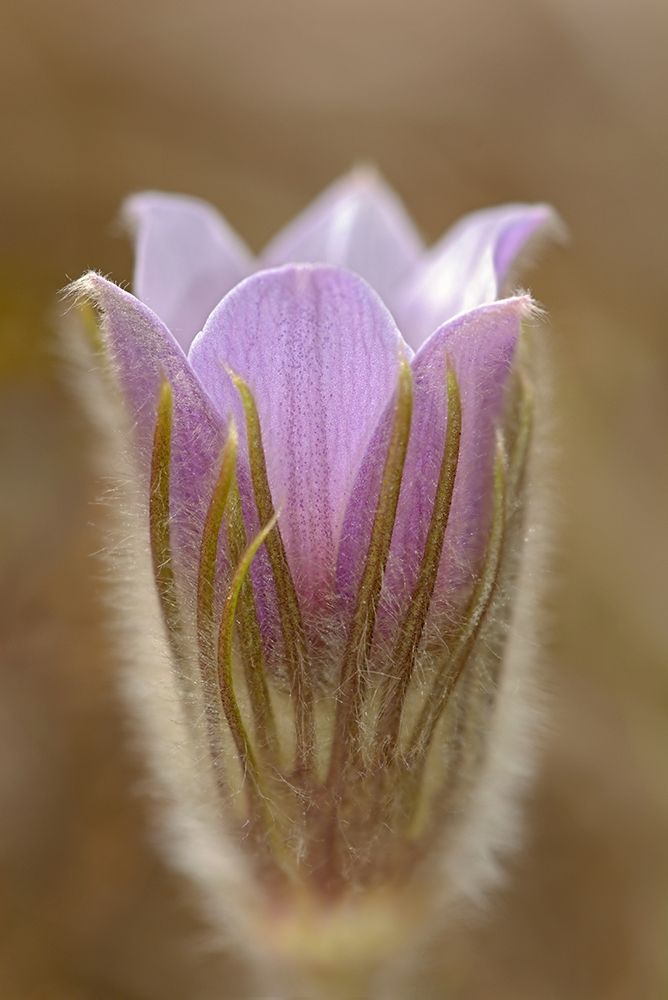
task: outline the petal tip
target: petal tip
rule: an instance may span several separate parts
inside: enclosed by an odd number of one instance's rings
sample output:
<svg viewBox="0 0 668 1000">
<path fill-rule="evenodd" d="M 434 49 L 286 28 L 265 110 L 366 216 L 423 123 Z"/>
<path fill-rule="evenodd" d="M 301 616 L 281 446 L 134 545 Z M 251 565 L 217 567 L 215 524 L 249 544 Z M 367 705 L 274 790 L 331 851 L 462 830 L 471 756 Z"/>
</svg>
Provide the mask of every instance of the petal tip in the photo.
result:
<svg viewBox="0 0 668 1000">
<path fill-rule="evenodd" d="M 170 213 L 177 216 L 185 210 L 205 220 L 218 214 L 215 208 L 203 199 L 190 195 L 151 189 L 131 193 L 121 203 L 118 220 L 123 231 L 133 238 L 137 237 L 142 226 L 150 221 L 150 216 L 152 212 Z"/>
<path fill-rule="evenodd" d="M 541 307 L 537 303 L 529 291 L 519 288 L 514 294 L 498 299 L 494 302 L 481 305 L 469 311 L 468 315 L 474 315 L 478 313 L 491 314 L 497 312 L 502 315 L 515 314 L 522 319 L 541 311 Z M 459 317 L 463 318 L 468 314 L 463 312 Z"/>
<path fill-rule="evenodd" d="M 513 245 L 513 236 L 510 235 L 511 254 L 505 265 L 505 272 L 500 268 L 499 285 L 502 292 L 509 293 L 513 291 L 518 275 L 535 266 L 547 246 L 552 243 L 563 245 L 569 240 L 569 234 L 566 225 L 553 207 L 547 203 L 537 203 L 525 209 L 526 213 L 523 223 L 518 226 L 519 231 L 523 230 L 522 238 L 518 244 Z"/>
<path fill-rule="evenodd" d="M 537 318 L 539 318 L 544 315 L 543 308 L 536 302 L 531 293 L 525 290 L 518 290 L 515 294 L 509 297 L 499 300 L 491 305 L 491 308 L 498 307 L 503 313 L 514 312 L 517 316 L 520 322 Z"/>
<path fill-rule="evenodd" d="M 528 291 L 518 290 L 513 296 L 499 300 L 488 308 L 500 307 L 500 311 L 503 315 L 514 314 L 520 326 L 525 323 L 542 322 L 546 317 L 546 310 Z"/>
<path fill-rule="evenodd" d="M 63 295 L 67 298 L 71 299 L 74 304 L 92 300 L 97 304 L 104 290 L 104 286 L 112 283 L 100 273 L 94 270 L 89 270 L 78 278 L 68 283 L 63 290 Z"/>
<path fill-rule="evenodd" d="M 334 182 L 334 186 L 340 185 L 341 189 L 347 189 L 352 193 L 365 195 L 380 192 L 384 194 L 389 191 L 394 194 L 393 190 L 376 164 L 371 161 L 359 161 L 353 165 L 349 171 L 338 180 Z"/>
<path fill-rule="evenodd" d="M 538 223 L 537 230 L 545 239 L 549 239 L 558 244 L 562 245 L 568 242 L 570 238 L 570 233 L 568 227 L 563 219 L 552 205 L 546 202 L 542 202 L 535 205 L 535 209 Z"/>
</svg>

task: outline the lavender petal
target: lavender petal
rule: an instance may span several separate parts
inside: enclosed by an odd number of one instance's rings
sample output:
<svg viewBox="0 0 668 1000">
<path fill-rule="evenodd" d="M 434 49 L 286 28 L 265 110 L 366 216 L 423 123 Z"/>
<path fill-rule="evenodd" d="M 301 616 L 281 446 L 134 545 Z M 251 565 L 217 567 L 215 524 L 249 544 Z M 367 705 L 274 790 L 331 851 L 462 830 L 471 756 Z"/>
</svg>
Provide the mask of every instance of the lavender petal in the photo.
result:
<svg viewBox="0 0 668 1000">
<path fill-rule="evenodd" d="M 397 283 L 416 266 L 425 248 L 421 239 L 397 195 L 370 169 L 358 168 L 331 185 L 268 244 L 261 257 L 264 266 L 271 267 L 290 262 L 319 262 L 347 268 L 364 277 L 391 308 Z"/>
<path fill-rule="evenodd" d="M 219 457 L 225 438 L 224 423 L 209 401 L 180 347 L 169 331 L 152 311 L 132 295 L 91 271 L 72 286 L 75 292 L 92 300 L 102 312 L 102 335 L 121 391 L 132 421 L 140 474 L 147 489 L 158 397 L 162 380 L 166 378 L 172 384 L 174 404 L 171 473 L 171 499 L 175 557 L 191 571 L 196 563 L 204 518 L 217 472 Z"/>
<path fill-rule="evenodd" d="M 518 269 L 540 242 L 560 234 L 560 222 L 551 206 L 540 204 L 532 205 L 512 204 L 483 210 L 464 217 L 431 249 L 404 282 L 398 296 L 397 319 L 409 342 L 416 350 L 433 331 L 453 317 L 511 293 Z"/>
<path fill-rule="evenodd" d="M 190 362 L 223 419 L 233 414 L 240 429 L 245 426 L 241 403 L 224 366 L 244 377 L 254 395 L 261 424 L 269 481 L 292 573 L 304 608 L 313 611 L 326 605 L 332 593 L 339 536 L 350 491 L 372 434 L 394 390 L 403 342 L 391 316 L 375 293 L 359 277 L 330 267 L 302 265 L 258 273 L 234 289 L 215 310 L 190 350 Z"/>
<path fill-rule="evenodd" d="M 497 424 L 502 414 L 506 388 L 522 319 L 532 309 L 530 297 L 520 296 L 487 305 L 460 316 L 441 327 L 413 359 L 414 398 L 412 426 L 389 559 L 385 576 L 381 618 L 385 622 L 399 620 L 415 584 L 429 528 L 447 426 L 446 365 L 452 365 L 461 388 L 462 431 L 455 487 L 434 598 L 434 608 L 460 607 L 462 596 L 468 593 L 483 558 L 491 518 L 494 440 Z M 379 489 L 391 415 L 389 406 L 364 457 L 345 517 L 337 563 L 337 585 L 344 607 L 350 606 L 363 565 Z"/>
<path fill-rule="evenodd" d="M 254 270 L 254 262 L 249 250 L 213 207 L 196 198 L 155 192 L 143 192 L 130 197 L 124 204 L 123 216 L 135 239 L 135 266 L 133 289 L 135 295 L 155 312 L 170 329 L 185 351 L 214 307 L 228 290 Z"/>
</svg>

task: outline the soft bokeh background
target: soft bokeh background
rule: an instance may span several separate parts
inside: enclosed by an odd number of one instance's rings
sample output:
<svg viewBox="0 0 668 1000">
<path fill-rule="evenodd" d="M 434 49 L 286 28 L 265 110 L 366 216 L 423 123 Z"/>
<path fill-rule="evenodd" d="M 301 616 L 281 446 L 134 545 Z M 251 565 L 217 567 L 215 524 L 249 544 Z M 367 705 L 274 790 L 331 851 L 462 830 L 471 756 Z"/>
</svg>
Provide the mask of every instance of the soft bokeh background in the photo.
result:
<svg viewBox="0 0 668 1000">
<path fill-rule="evenodd" d="M 668 612 L 666 608 L 668 465 L 668 337 L 665 302 L 668 200 L 667 64 L 668 6 L 663 0 L 270 0 L 113 0 L 4 0 L 0 49 L 1 154 L 0 159 L 0 470 L 0 660 L 0 996 L 5 1000 L 209 1000 L 246 995 L 233 959 L 213 950 L 184 884 L 165 870 L 153 849 L 142 767 L 115 696 L 115 664 L 100 622 L 93 552 L 100 544 L 88 455 L 95 442 L 58 376 L 49 326 L 59 288 L 90 266 L 125 281 L 132 271 L 128 247 L 113 231 L 118 203 L 127 192 L 147 187 L 194 192 L 216 202 L 256 248 L 333 177 L 361 159 L 379 164 L 431 239 L 464 210 L 505 200 L 550 200 L 560 209 L 573 235 L 570 247 L 554 252 L 532 276 L 532 287 L 553 316 L 561 468 L 554 488 L 562 522 L 555 549 L 554 642 L 545 666 L 553 701 L 544 772 L 531 801 L 528 850 L 511 865 L 512 879 L 479 925 L 458 928 L 431 954 L 419 996 L 481 1000 L 660 1000 L 668 995 Z"/>
</svg>

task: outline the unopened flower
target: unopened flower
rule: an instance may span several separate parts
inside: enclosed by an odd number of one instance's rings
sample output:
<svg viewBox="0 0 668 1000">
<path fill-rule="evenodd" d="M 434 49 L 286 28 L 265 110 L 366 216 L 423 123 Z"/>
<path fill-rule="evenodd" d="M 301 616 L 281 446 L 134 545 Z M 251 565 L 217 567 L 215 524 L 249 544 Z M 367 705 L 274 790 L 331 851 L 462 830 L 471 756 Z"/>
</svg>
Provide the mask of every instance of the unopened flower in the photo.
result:
<svg viewBox="0 0 668 1000">
<path fill-rule="evenodd" d="M 372 176 L 356 174 L 332 187 L 255 260 L 212 208 L 193 199 L 151 193 L 131 198 L 125 211 L 136 232 L 134 296 L 92 272 L 76 285 L 100 309 L 103 344 L 130 420 L 135 488 L 125 507 L 132 538 L 131 593 L 140 595 L 126 616 L 133 701 L 141 701 L 154 767 L 172 801 L 168 824 L 172 854 L 206 891 L 216 918 L 266 969 L 293 970 L 312 991 L 339 980 L 341 996 L 365 983 L 415 940 L 415 928 L 438 919 L 453 898 L 478 895 L 494 875 L 494 852 L 514 839 L 513 802 L 518 780 L 532 769 L 524 738 L 527 721 L 526 641 L 532 635 L 527 466 L 534 419 L 531 365 L 518 357 L 522 326 L 533 310 L 527 294 L 510 295 L 519 258 L 556 222 L 549 207 L 513 205 L 470 215 L 428 252 L 394 195 Z"/>
</svg>

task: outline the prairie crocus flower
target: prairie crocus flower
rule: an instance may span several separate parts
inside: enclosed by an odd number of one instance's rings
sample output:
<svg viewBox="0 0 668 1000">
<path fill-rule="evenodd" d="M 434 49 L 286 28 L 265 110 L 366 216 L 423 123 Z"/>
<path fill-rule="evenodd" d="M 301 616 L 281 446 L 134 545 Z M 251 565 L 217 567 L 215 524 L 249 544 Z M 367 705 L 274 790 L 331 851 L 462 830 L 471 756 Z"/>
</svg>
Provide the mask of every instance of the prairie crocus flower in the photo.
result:
<svg viewBox="0 0 668 1000">
<path fill-rule="evenodd" d="M 531 767 L 526 643 L 532 632 L 532 535 L 528 461 L 534 422 L 530 351 L 517 351 L 523 324 L 533 311 L 529 295 L 510 294 L 519 258 L 556 223 L 547 207 L 516 205 L 482 211 L 465 219 L 428 252 L 395 196 L 370 174 L 354 174 L 326 192 L 255 259 L 212 208 L 193 199 L 151 193 L 130 198 L 125 214 L 135 228 L 137 257 L 133 295 L 91 272 L 75 286 L 101 311 L 101 339 L 130 423 L 132 496 L 124 506 L 133 559 L 124 634 L 132 641 L 127 686 L 141 708 L 147 747 L 170 803 L 164 830 L 172 857 L 197 881 L 218 921 L 262 969 L 293 975 L 302 990 L 372 993 L 391 958 L 407 952 L 421 926 L 435 925 L 455 898 L 479 895 L 496 873 L 495 852 L 515 839 L 514 794 Z"/>
</svg>

